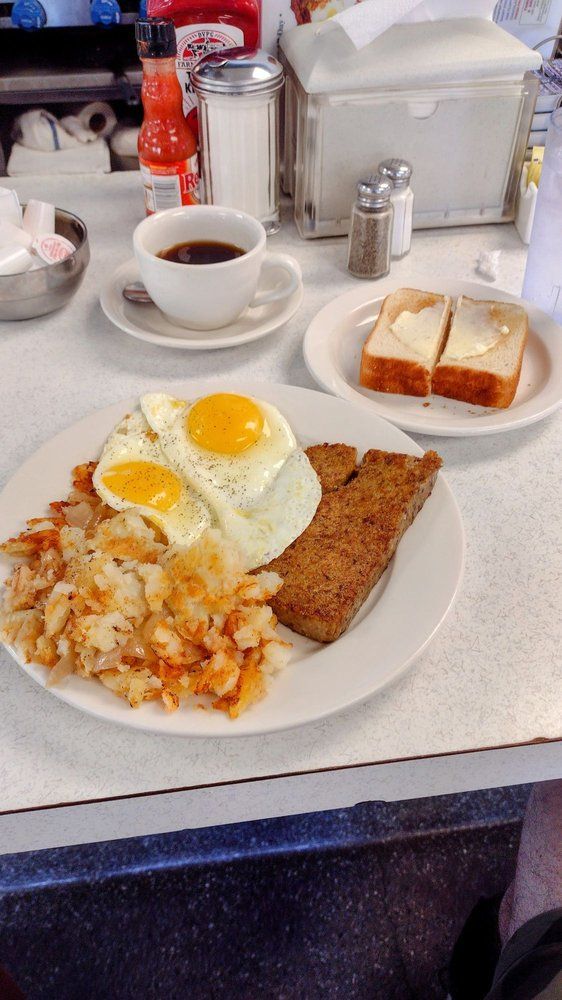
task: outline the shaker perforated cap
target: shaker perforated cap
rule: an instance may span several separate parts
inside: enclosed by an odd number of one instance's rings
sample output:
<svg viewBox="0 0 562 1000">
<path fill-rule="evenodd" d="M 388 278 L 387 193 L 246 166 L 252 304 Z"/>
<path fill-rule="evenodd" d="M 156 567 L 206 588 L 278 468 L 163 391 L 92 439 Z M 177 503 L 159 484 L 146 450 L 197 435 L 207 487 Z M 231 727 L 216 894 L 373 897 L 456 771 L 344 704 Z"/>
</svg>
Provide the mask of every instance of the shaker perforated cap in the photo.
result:
<svg viewBox="0 0 562 1000">
<path fill-rule="evenodd" d="M 391 158 L 380 162 L 378 169 L 379 173 L 389 178 L 395 187 L 407 186 L 412 175 L 413 169 L 411 165 L 408 161 L 398 158 Z"/>
<path fill-rule="evenodd" d="M 391 181 L 380 174 L 376 174 L 369 177 L 358 182 L 357 189 L 357 200 L 359 205 L 366 208 L 373 208 L 382 207 L 388 203 L 393 189 L 393 185 Z"/>
<path fill-rule="evenodd" d="M 196 92 L 205 94 L 216 93 L 234 95 L 271 92 L 277 90 L 282 86 L 284 75 L 283 68 L 280 62 L 265 50 L 249 47 L 236 47 L 208 53 L 198 62 L 191 75 L 191 80 Z"/>
<path fill-rule="evenodd" d="M 135 33 L 138 54 L 141 59 L 167 58 L 174 57 L 177 52 L 177 45 L 174 25 L 171 18 L 147 17 L 138 19 L 135 24 Z"/>
</svg>

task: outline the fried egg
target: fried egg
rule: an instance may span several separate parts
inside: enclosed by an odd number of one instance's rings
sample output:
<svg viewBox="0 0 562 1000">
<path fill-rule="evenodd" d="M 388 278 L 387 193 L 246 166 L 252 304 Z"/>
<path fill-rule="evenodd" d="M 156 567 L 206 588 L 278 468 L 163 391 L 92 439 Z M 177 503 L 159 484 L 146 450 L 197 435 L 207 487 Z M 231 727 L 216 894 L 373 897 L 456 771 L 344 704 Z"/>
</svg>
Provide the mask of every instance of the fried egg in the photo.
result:
<svg viewBox="0 0 562 1000">
<path fill-rule="evenodd" d="M 157 433 L 160 446 L 171 465 L 208 505 L 217 524 L 226 536 L 238 543 L 248 569 L 263 565 L 280 553 L 305 529 L 313 517 L 321 497 L 320 483 L 305 453 L 299 448 L 289 424 L 276 407 L 261 400 L 230 393 L 217 393 L 190 403 L 159 393 L 141 397 L 142 410 L 151 428 Z"/>
<path fill-rule="evenodd" d="M 222 501 L 242 510 L 251 508 L 273 481 L 289 456 L 297 447 L 296 439 L 288 423 L 275 407 L 240 395 L 220 393 L 204 397 L 190 405 L 159 393 L 141 396 L 141 407 L 150 427 L 157 433 L 162 450 L 176 465 L 189 472 L 190 485 L 195 481 L 207 499 Z"/>
<path fill-rule="evenodd" d="M 197 496 L 174 470 L 161 449 L 157 438 L 140 411 L 125 417 L 113 431 L 107 440 L 93 477 L 93 484 L 100 498 L 113 509 L 120 511 L 133 507 L 162 530 L 171 544 L 191 545 L 210 526 L 212 518 L 208 506 Z"/>
</svg>

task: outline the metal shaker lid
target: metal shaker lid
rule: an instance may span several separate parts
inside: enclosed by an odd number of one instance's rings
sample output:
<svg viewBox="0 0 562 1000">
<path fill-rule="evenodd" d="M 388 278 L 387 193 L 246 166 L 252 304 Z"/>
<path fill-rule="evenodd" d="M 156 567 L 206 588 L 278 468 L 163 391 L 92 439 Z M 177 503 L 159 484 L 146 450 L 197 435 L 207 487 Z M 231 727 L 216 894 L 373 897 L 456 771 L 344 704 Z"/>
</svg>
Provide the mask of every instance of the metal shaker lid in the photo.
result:
<svg viewBox="0 0 562 1000">
<path fill-rule="evenodd" d="M 191 80 L 196 92 L 206 94 L 211 93 L 235 95 L 272 92 L 280 88 L 283 82 L 283 68 L 280 62 L 265 50 L 248 47 L 236 47 L 212 52 L 202 58 L 191 73 Z"/>
<path fill-rule="evenodd" d="M 365 208 L 373 208 L 382 207 L 389 203 L 393 187 L 392 181 L 380 174 L 376 174 L 358 182 L 357 189 L 357 201 L 359 205 Z"/>
<path fill-rule="evenodd" d="M 408 161 L 398 158 L 391 158 L 380 162 L 378 170 L 382 175 L 388 177 L 392 182 L 395 187 L 400 187 L 407 186 L 412 175 L 413 169 L 411 165 Z"/>
</svg>

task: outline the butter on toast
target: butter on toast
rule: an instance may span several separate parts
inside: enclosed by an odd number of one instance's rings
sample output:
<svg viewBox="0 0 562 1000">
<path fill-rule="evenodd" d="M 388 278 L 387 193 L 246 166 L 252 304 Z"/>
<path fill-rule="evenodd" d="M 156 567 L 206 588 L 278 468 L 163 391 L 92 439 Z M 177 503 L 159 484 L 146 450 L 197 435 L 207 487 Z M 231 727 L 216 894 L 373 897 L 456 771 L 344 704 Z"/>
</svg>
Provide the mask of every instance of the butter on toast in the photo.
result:
<svg viewBox="0 0 562 1000">
<path fill-rule="evenodd" d="M 375 391 L 422 396 L 430 395 L 432 375 L 445 341 L 450 318 L 452 301 L 449 296 L 402 287 L 385 297 L 372 331 L 363 346 L 360 371 L 360 384 Z M 416 341 L 416 333 L 423 335 Z M 400 324 L 405 324 L 404 329 L 400 330 Z"/>
<path fill-rule="evenodd" d="M 266 568 L 277 571 L 284 581 L 282 588 L 270 603 L 280 621 L 295 631 L 322 642 L 334 641 L 345 631 L 386 568 L 400 540 L 430 494 L 442 461 L 435 451 L 428 451 L 422 458 L 376 450 L 367 451 L 358 469 L 346 475 L 349 469 L 349 449 L 342 453 L 342 445 L 323 445 L 308 449 L 307 454 L 323 482 L 323 495 L 313 520 L 301 535 Z M 325 475 L 331 463 L 333 475 Z M 339 449 L 330 456 L 330 449 Z"/>
</svg>

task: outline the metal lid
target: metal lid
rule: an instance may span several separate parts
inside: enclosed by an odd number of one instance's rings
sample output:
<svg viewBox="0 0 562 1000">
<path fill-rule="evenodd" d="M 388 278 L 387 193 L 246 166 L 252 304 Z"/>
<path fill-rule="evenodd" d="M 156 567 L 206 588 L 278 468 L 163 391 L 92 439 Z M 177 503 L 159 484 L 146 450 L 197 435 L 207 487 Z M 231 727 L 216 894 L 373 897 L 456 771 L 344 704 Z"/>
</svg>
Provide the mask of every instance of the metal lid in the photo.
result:
<svg viewBox="0 0 562 1000">
<path fill-rule="evenodd" d="M 190 75 L 195 91 L 199 93 L 244 94 L 273 92 L 281 87 L 283 82 L 283 67 L 277 59 L 264 50 L 250 47 L 235 47 L 209 53 L 200 60 Z"/>
<path fill-rule="evenodd" d="M 411 165 L 408 161 L 398 158 L 390 158 L 380 163 L 378 169 L 379 173 L 390 179 L 395 187 L 407 186 L 412 175 L 413 169 Z"/>
<path fill-rule="evenodd" d="M 147 17 L 137 19 L 135 26 L 135 33 L 138 54 L 141 59 L 166 58 L 175 57 L 177 50 L 176 38 L 173 21 L 169 18 Z"/>
<path fill-rule="evenodd" d="M 367 208 L 372 208 L 383 207 L 389 203 L 393 185 L 391 181 L 382 175 L 378 174 L 359 181 L 357 187 L 357 201 L 360 206 Z"/>
</svg>

